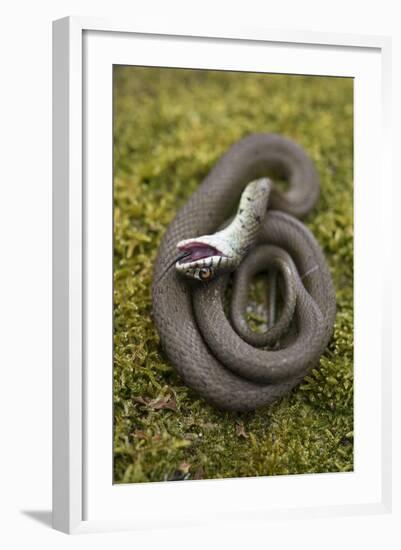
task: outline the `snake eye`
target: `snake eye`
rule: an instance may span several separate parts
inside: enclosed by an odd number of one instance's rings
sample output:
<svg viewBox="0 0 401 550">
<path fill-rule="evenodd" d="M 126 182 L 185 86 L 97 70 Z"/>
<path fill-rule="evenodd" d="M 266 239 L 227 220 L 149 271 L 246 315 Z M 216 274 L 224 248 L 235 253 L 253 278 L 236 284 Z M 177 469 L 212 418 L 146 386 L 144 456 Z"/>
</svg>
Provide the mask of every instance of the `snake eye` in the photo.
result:
<svg viewBox="0 0 401 550">
<path fill-rule="evenodd" d="M 212 276 L 212 270 L 209 268 L 203 268 L 199 270 L 199 277 L 202 281 L 206 281 L 210 279 Z"/>
</svg>

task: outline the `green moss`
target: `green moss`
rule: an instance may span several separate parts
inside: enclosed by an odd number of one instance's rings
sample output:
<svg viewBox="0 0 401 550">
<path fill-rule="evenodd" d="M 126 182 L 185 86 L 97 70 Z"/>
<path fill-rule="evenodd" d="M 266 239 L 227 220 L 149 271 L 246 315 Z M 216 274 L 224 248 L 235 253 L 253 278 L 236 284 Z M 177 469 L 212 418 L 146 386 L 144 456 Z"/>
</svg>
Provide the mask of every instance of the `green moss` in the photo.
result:
<svg viewBox="0 0 401 550">
<path fill-rule="evenodd" d="M 137 482 L 184 478 L 209 478 L 345 471 L 353 469 L 353 150 L 353 84 L 351 79 L 124 67 L 116 67 L 114 77 L 114 216 L 115 220 L 114 285 L 114 474 L 115 482 Z M 281 133 L 294 139 L 306 150 L 315 162 L 321 178 L 321 196 L 318 206 L 306 221 L 323 247 L 334 277 L 338 310 L 334 336 L 319 365 L 291 394 L 270 407 L 246 414 L 224 413 L 207 404 L 184 384 L 160 349 L 158 336 L 152 323 L 150 290 L 153 264 L 161 237 L 178 208 L 184 203 L 223 152 L 234 142 L 247 134 L 260 131 Z"/>
</svg>

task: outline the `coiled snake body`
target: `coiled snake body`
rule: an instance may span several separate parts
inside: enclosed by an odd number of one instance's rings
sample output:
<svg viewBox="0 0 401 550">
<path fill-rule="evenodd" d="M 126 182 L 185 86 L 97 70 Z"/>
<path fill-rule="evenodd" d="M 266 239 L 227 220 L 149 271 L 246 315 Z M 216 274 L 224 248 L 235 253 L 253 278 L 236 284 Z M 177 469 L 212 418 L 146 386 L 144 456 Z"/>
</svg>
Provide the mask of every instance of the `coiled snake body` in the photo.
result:
<svg viewBox="0 0 401 550">
<path fill-rule="evenodd" d="M 164 350 L 186 383 L 206 399 L 221 409 L 244 411 L 267 405 L 287 393 L 299 383 L 311 367 L 316 366 L 332 334 L 335 317 L 335 295 L 330 272 L 320 247 L 309 229 L 296 218 L 306 215 L 315 204 L 319 193 L 318 176 L 310 159 L 296 143 L 276 134 L 254 134 L 240 140 L 227 151 L 172 221 L 162 240 L 155 265 L 152 292 L 153 316 Z M 271 319 L 267 332 L 259 334 L 250 330 L 245 320 L 245 311 L 250 280 L 256 274 L 265 271 L 279 276 L 283 305 L 278 319 Z M 289 190 L 280 194 L 264 176 L 271 171 L 281 172 L 289 182 Z M 224 309 L 224 297 L 232 270 L 235 274 L 229 322 Z M 227 227 L 227 221 L 240 200 L 237 216 Z M 177 243 L 182 254 L 177 259 Z"/>
</svg>

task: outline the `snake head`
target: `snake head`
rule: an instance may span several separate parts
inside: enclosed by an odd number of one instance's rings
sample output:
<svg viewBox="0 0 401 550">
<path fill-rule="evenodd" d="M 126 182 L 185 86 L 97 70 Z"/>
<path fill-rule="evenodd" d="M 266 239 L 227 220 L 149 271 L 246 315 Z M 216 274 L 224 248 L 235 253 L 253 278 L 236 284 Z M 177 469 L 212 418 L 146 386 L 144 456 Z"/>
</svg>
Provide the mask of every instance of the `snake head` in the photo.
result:
<svg viewBox="0 0 401 550">
<path fill-rule="evenodd" d="M 189 278 L 207 282 L 220 273 L 235 270 L 255 241 L 261 223 L 266 211 L 268 199 L 272 183 L 266 178 L 260 178 L 249 183 L 242 193 L 237 213 L 229 225 L 223 229 L 213 234 L 180 241 L 176 246 L 181 253 L 175 264 L 176 271 Z"/>
<path fill-rule="evenodd" d="M 175 265 L 177 272 L 189 278 L 205 282 L 209 281 L 219 273 L 230 270 L 233 266 L 234 252 L 229 242 L 219 237 L 219 233 L 212 235 L 207 235 L 192 239 L 188 239 L 178 242 L 177 247 L 181 254 Z"/>
</svg>

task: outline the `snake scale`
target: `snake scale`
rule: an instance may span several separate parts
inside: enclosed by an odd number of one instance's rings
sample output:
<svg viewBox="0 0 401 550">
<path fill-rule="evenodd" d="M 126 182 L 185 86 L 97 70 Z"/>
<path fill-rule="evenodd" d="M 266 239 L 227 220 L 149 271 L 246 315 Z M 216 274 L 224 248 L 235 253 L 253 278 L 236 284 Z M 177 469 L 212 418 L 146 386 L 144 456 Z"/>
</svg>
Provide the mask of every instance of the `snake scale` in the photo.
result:
<svg viewBox="0 0 401 550">
<path fill-rule="evenodd" d="M 170 224 L 162 240 L 155 264 L 152 290 L 153 316 L 163 349 L 188 386 L 220 409 L 241 411 L 252 410 L 271 403 L 287 393 L 299 383 L 311 367 L 316 366 L 332 334 L 336 312 L 334 287 L 327 263 L 320 247 L 310 230 L 299 220 L 313 208 L 319 195 L 319 179 L 312 161 L 297 143 L 277 134 L 252 134 L 235 143 L 220 159 Z M 248 293 L 252 277 L 263 272 L 268 273 L 271 300 L 275 301 L 278 290 L 283 300 L 277 320 L 274 304 L 270 305 L 272 319 L 264 334 L 250 330 L 245 318 Z M 264 176 L 272 172 L 282 174 L 289 181 L 289 189 L 282 193 Z M 229 317 L 225 310 L 225 298 L 230 279 L 234 279 Z M 237 216 L 231 217 L 239 203 Z M 181 255 L 177 257 L 177 245 Z"/>
</svg>

